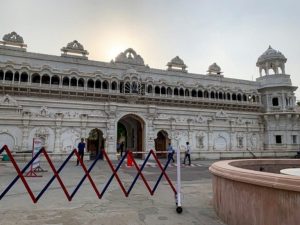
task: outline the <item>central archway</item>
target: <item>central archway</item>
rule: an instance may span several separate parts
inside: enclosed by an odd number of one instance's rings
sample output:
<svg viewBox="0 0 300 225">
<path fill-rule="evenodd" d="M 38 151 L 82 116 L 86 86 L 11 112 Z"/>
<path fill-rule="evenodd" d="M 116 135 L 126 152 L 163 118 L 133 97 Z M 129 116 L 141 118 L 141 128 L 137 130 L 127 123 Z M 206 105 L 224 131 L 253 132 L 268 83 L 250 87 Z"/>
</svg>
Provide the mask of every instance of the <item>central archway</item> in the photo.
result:
<svg viewBox="0 0 300 225">
<path fill-rule="evenodd" d="M 145 140 L 145 123 L 142 118 L 134 114 L 129 114 L 124 116 L 120 119 L 119 120 L 117 124 L 117 136 L 116 151 L 120 151 L 121 150 L 117 149 L 118 144 L 119 144 L 123 142 L 124 146 L 124 151 L 129 150 L 136 153 L 134 153 L 134 157 L 139 158 L 143 158 L 143 153 L 145 149 L 144 138 Z"/>
</svg>

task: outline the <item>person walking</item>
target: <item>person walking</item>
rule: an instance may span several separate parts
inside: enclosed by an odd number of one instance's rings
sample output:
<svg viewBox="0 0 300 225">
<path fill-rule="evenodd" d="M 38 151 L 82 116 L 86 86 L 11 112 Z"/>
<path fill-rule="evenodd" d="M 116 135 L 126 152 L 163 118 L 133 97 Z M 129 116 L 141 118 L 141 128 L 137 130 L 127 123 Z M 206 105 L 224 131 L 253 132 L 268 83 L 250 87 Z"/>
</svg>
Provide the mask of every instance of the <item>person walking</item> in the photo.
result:
<svg viewBox="0 0 300 225">
<path fill-rule="evenodd" d="M 191 165 L 191 157 L 190 159 L 191 148 L 188 141 L 187 143 L 186 141 L 186 148 L 184 160 L 183 164 L 185 164 L 186 159 L 187 157 L 189 161 L 189 165 Z"/>
<path fill-rule="evenodd" d="M 123 156 L 124 148 L 124 142 L 121 142 L 120 147 L 120 152 L 121 158 Z"/>
<path fill-rule="evenodd" d="M 78 145 L 78 152 L 81 159 L 83 162 L 84 155 L 84 151 L 85 147 L 84 138 L 81 138 L 81 141 Z M 77 163 L 76 166 L 80 165 L 79 164 L 79 159 L 77 159 Z"/>
<path fill-rule="evenodd" d="M 168 161 L 170 158 L 174 163 L 175 161 L 173 157 L 175 151 L 174 150 L 170 142 L 167 148 L 168 157 Z"/>
</svg>

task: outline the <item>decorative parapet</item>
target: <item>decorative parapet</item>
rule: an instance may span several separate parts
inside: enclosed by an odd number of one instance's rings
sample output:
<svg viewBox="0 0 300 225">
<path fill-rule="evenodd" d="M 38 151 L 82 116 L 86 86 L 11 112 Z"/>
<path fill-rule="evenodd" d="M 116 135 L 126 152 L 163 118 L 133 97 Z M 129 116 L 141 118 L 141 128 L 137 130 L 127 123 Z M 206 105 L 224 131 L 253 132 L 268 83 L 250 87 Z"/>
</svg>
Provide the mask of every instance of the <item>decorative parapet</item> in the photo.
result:
<svg viewBox="0 0 300 225">
<path fill-rule="evenodd" d="M 23 38 L 15 32 L 14 31 L 12 32 L 7 34 L 3 36 L 2 41 L 0 41 L 0 45 L 1 47 L 10 48 L 18 49 L 22 51 L 26 51 L 26 48 L 27 46 L 24 42 Z"/>
<path fill-rule="evenodd" d="M 126 64 L 141 66 L 145 66 L 143 58 L 135 52 L 132 48 L 128 48 L 128 49 L 118 55 L 115 59 L 116 60 L 111 62 Z"/>
<path fill-rule="evenodd" d="M 183 60 L 178 57 L 180 56 L 176 56 L 176 57 L 171 60 L 171 61 L 167 63 L 168 68 L 166 69 L 169 71 L 182 72 L 187 73 L 187 69 L 186 71 L 187 66 L 185 65 Z"/>
<path fill-rule="evenodd" d="M 67 46 L 62 48 L 61 50 L 63 53 L 62 52 L 61 56 L 68 57 L 72 57 L 79 58 L 88 59 L 87 56 L 89 54 L 87 50 L 85 50 L 82 44 L 81 44 L 76 40 L 74 40 L 74 41 L 67 44 Z M 72 54 L 69 54 L 70 53 Z"/>
</svg>

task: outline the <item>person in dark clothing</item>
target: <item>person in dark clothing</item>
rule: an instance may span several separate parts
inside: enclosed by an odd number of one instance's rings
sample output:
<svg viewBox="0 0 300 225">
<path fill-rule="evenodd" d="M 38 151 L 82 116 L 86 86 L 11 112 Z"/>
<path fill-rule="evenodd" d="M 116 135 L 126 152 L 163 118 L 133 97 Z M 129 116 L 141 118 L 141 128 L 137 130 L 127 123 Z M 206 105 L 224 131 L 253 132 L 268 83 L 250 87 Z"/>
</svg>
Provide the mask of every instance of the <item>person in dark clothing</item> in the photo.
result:
<svg viewBox="0 0 300 225">
<path fill-rule="evenodd" d="M 123 141 L 120 145 L 120 155 L 122 158 L 123 154 L 124 148 L 124 143 Z"/>
<path fill-rule="evenodd" d="M 84 155 L 84 151 L 85 147 L 84 138 L 81 138 L 81 141 L 78 145 L 78 152 L 82 161 L 83 161 Z M 77 164 L 76 164 L 78 167 L 79 163 L 79 159 L 77 159 Z"/>
</svg>

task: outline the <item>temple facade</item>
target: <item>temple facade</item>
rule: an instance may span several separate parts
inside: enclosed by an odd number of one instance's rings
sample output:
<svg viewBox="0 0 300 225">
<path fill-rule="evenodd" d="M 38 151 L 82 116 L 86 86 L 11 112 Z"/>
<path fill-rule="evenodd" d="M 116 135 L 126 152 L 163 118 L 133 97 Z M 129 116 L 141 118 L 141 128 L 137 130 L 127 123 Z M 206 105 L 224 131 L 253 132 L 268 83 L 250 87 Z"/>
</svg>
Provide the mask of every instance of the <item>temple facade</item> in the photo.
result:
<svg viewBox="0 0 300 225">
<path fill-rule="evenodd" d="M 77 41 L 71 42 L 61 49 L 61 56 L 28 52 L 22 37 L 13 31 L 4 36 L 0 44 L 0 146 L 6 144 L 17 153 L 31 150 L 33 138 L 40 137 L 48 151 L 57 154 L 66 154 L 76 147 L 81 137 L 86 139 L 88 151 L 95 155 L 102 147 L 113 155 L 117 152 L 118 143 L 124 142 L 125 148 L 136 152 L 136 157 L 142 157 L 151 149 L 158 151 L 161 157 L 165 156 L 166 148 L 169 141 L 177 149 L 183 150 L 186 142 L 190 142 L 193 158 L 213 158 L 263 156 L 285 156 L 292 155 L 299 149 L 300 137 L 299 111 L 296 110 L 296 100 L 294 91 L 298 88 L 292 85 L 290 77 L 285 71 L 286 58 L 282 53 L 270 47 L 259 57 L 256 64 L 260 77 L 253 81 L 227 78 L 216 63 L 210 65 L 206 74 L 189 73 L 183 60 L 177 56 L 168 62 L 166 70 L 150 68 L 145 62 L 143 58 L 130 48 L 121 53 L 112 62 L 101 62 L 88 59 L 88 51 Z"/>
</svg>

